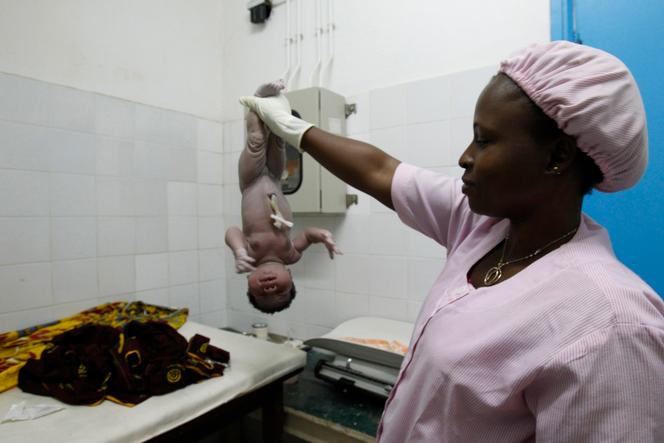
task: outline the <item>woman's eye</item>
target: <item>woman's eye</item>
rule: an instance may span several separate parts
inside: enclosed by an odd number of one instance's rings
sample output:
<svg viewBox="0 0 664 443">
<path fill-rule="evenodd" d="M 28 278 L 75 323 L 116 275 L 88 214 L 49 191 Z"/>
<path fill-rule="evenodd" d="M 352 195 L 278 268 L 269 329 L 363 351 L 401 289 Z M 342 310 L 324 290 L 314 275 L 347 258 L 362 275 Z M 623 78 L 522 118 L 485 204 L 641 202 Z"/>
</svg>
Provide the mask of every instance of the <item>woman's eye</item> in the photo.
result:
<svg viewBox="0 0 664 443">
<path fill-rule="evenodd" d="M 488 140 L 480 139 L 476 139 L 475 142 L 478 146 L 483 148 L 484 147 L 489 143 Z"/>
</svg>

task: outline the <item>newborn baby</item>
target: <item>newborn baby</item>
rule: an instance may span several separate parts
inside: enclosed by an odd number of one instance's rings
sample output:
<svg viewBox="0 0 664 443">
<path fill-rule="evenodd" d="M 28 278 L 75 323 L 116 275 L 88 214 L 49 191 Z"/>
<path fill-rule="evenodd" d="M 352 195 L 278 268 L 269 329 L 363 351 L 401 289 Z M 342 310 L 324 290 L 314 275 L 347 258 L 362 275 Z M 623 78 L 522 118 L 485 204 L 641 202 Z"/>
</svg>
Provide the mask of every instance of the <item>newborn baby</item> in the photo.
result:
<svg viewBox="0 0 664 443">
<path fill-rule="evenodd" d="M 268 130 L 253 111 L 249 111 L 246 116 L 247 142 L 239 160 L 239 183 L 242 194 L 241 212 L 243 228 L 231 227 L 226 232 L 225 241 L 234 254 L 237 273 L 248 272 L 248 297 L 253 306 L 266 313 L 274 313 L 287 308 L 295 296 L 295 290 L 290 271 L 285 266 L 299 261 L 303 251 L 312 243 L 323 243 L 327 249 L 331 258 L 341 253 L 335 244 L 329 231 L 317 228 L 307 228 L 291 241 L 292 214 L 288 203 L 281 190 L 280 180 L 284 169 L 284 142 Z M 261 86 L 255 96 L 263 97 L 277 95 L 284 87 L 281 80 Z"/>
</svg>

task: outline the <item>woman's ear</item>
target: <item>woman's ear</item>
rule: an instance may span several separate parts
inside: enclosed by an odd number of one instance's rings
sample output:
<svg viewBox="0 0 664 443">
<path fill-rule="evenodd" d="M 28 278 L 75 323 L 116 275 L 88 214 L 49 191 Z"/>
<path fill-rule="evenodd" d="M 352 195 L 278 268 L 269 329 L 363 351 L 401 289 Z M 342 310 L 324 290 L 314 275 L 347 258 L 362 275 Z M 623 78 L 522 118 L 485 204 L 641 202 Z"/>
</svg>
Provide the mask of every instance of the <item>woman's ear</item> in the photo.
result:
<svg viewBox="0 0 664 443">
<path fill-rule="evenodd" d="M 570 170 L 575 159 L 577 151 L 577 148 L 575 140 L 567 134 L 562 134 L 555 142 L 553 148 L 549 164 L 546 172 L 557 175 L 561 175 Z"/>
</svg>

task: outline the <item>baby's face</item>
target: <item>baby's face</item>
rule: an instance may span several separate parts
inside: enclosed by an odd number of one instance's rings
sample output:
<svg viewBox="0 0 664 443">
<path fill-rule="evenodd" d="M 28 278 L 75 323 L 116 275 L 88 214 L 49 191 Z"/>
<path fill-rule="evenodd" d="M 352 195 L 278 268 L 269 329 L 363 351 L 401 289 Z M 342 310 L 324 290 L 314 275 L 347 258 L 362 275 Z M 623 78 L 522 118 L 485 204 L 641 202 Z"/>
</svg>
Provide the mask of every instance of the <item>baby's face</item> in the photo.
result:
<svg viewBox="0 0 664 443">
<path fill-rule="evenodd" d="M 290 271 L 282 264 L 271 262 L 260 264 L 248 277 L 249 292 L 256 297 L 259 302 L 264 299 L 267 303 L 268 299 L 278 302 L 282 300 L 285 302 L 289 299 L 291 290 L 293 285 Z"/>
</svg>

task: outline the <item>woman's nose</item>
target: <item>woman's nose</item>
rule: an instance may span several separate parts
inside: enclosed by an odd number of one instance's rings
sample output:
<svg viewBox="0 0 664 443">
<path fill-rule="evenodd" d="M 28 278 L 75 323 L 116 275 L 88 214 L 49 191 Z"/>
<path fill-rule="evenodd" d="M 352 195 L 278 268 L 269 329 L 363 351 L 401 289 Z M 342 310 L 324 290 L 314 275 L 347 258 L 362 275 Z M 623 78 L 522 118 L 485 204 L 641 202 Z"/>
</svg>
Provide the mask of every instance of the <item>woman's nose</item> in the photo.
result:
<svg viewBox="0 0 664 443">
<path fill-rule="evenodd" d="M 473 164 L 472 149 L 473 144 L 472 141 L 461 155 L 458 161 L 458 165 L 464 169 L 469 169 L 472 165 Z"/>
</svg>

